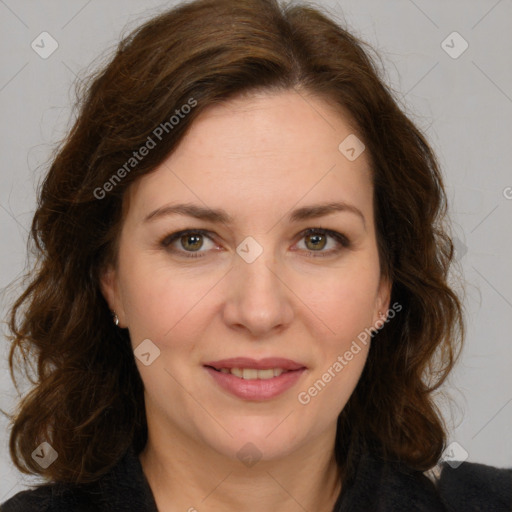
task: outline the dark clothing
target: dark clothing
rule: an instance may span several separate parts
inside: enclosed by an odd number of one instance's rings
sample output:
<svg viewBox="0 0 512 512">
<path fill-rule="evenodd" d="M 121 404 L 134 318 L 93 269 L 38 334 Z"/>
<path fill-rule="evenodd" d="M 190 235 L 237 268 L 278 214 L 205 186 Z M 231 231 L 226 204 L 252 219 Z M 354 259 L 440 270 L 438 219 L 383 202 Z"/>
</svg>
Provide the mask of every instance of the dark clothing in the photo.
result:
<svg viewBox="0 0 512 512">
<path fill-rule="evenodd" d="M 403 469 L 366 455 L 359 462 L 353 485 L 342 490 L 333 511 L 308 511 L 313 512 L 410 512 L 414 511 L 429 512 L 474 512 L 478 511 L 493 512 L 512 512 L 512 469 L 502 469 L 480 464 L 465 462 L 455 469 L 443 464 L 440 478 L 434 483 L 420 472 Z M 21 491 L 0 506 L 0 512 L 158 512 L 151 489 L 145 477 L 139 459 L 131 448 L 114 467 L 97 481 L 91 484 L 76 485 L 64 484 L 47 484 L 32 490 Z"/>
</svg>

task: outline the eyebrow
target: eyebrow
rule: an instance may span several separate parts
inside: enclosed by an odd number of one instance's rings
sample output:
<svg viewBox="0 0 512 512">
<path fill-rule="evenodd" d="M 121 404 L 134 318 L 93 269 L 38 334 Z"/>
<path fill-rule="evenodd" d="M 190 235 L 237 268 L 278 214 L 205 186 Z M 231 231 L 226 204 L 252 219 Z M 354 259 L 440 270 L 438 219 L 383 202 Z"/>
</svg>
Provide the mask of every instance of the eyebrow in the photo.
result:
<svg viewBox="0 0 512 512">
<path fill-rule="evenodd" d="M 201 220 L 216 223 L 233 224 L 234 220 L 232 216 L 222 209 L 212 209 L 192 204 L 187 204 L 171 204 L 160 207 L 148 214 L 144 219 L 144 223 L 168 216 L 175 215 L 189 216 Z M 338 212 L 347 212 L 355 214 L 360 217 L 366 230 L 366 220 L 361 210 L 353 205 L 343 202 L 329 202 L 299 208 L 291 212 L 287 218 L 289 223 L 295 223 L 305 220 L 318 218 Z"/>
</svg>

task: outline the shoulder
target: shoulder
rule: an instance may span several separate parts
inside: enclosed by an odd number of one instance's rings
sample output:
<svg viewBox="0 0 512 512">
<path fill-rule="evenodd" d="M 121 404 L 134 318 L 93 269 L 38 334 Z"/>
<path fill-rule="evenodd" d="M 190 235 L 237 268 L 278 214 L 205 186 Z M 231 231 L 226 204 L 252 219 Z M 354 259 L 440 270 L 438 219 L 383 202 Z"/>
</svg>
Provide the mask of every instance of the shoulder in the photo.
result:
<svg viewBox="0 0 512 512">
<path fill-rule="evenodd" d="M 51 506 L 52 496 L 52 485 L 45 485 L 34 489 L 21 491 L 0 505 L 0 512 L 48 512 L 52 510 Z"/>
<path fill-rule="evenodd" d="M 371 454 L 365 454 L 359 460 L 354 477 L 340 495 L 335 508 L 335 512 L 358 512 L 362 510 L 378 510 L 384 512 L 409 512 L 413 510 L 424 512 L 512 512 L 512 468 L 502 469 L 481 464 L 465 462 L 455 469 L 444 463 L 425 473 L 413 469 L 403 462 L 387 460 Z"/>
<path fill-rule="evenodd" d="M 21 491 L 0 505 L 0 512 L 101 512 L 114 510 L 118 512 L 157 512 L 156 504 L 136 453 L 131 446 L 114 466 L 96 481 L 85 484 L 57 483 L 48 483 L 29 490 Z"/>
<path fill-rule="evenodd" d="M 19 492 L 0 505 L 0 512 L 62 512 L 67 511 L 79 512 L 93 510 L 91 507 L 93 505 L 89 498 L 88 494 L 78 487 L 54 483 L 41 485 L 35 488 L 24 490 Z"/>
<path fill-rule="evenodd" d="M 441 465 L 437 476 L 434 482 L 441 500 L 448 512 L 462 510 L 469 512 L 475 511 L 498 512 L 510 512 L 512 508 L 512 468 L 499 468 L 482 464 L 469 462 L 464 462 L 455 468 L 445 463 Z"/>
</svg>

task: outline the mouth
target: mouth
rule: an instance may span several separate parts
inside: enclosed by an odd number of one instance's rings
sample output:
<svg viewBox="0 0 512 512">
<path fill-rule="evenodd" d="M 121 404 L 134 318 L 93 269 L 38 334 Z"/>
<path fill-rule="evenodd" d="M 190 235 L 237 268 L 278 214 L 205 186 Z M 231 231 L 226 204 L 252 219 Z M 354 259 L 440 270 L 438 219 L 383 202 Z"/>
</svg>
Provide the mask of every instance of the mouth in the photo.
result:
<svg viewBox="0 0 512 512">
<path fill-rule="evenodd" d="M 256 380 L 254 379 L 266 380 L 271 379 L 275 377 L 279 377 L 282 373 L 287 373 L 300 370 L 288 370 L 281 368 L 256 369 L 254 368 L 228 368 L 224 367 L 218 368 L 212 367 L 214 366 L 205 365 L 206 367 L 218 372 L 221 373 L 234 375 L 235 377 L 247 380 Z"/>
<path fill-rule="evenodd" d="M 259 360 L 246 357 L 235 357 L 214 361 L 209 361 L 203 364 L 206 366 L 210 366 L 216 369 L 226 368 L 230 369 L 235 367 L 240 368 L 260 369 L 281 368 L 285 370 L 294 370 L 306 367 L 306 365 L 290 359 L 279 357 L 267 357 Z"/>
<path fill-rule="evenodd" d="M 273 398 L 283 393 L 295 385 L 307 368 L 306 366 L 288 359 L 278 358 L 268 358 L 258 361 L 246 358 L 233 358 L 224 360 L 207 363 L 203 365 L 220 388 L 239 398 L 246 400 L 260 401 Z"/>
</svg>

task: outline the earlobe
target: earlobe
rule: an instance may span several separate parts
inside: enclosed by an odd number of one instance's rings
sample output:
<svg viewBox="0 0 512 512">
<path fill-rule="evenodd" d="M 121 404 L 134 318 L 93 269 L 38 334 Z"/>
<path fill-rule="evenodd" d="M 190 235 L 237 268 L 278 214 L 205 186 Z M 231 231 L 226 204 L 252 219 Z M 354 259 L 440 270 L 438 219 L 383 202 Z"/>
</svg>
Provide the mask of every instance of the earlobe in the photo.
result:
<svg viewBox="0 0 512 512">
<path fill-rule="evenodd" d="M 380 281 L 379 288 L 376 305 L 376 310 L 375 315 L 376 317 L 375 322 L 377 319 L 385 321 L 388 315 L 388 312 L 390 305 L 392 284 L 389 278 L 383 276 Z"/>
<path fill-rule="evenodd" d="M 118 295 L 116 276 L 116 270 L 112 267 L 108 267 L 100 274 L 100 287 L 102 294 L 106 301 L 111 311 L 115 313 L 119 319 L 119 326 L 121 326 L 121 320 L 124 316 Z"/>
<path fill-rule="evenodd" d="M 114 309 L 114 298 L 115 294 L 114 289 L 114 270 L 110 267 L 101 271 L 100 278 L 100 288 L 103 296 L 109 305 L 110 309 Z"/>
</svg>

